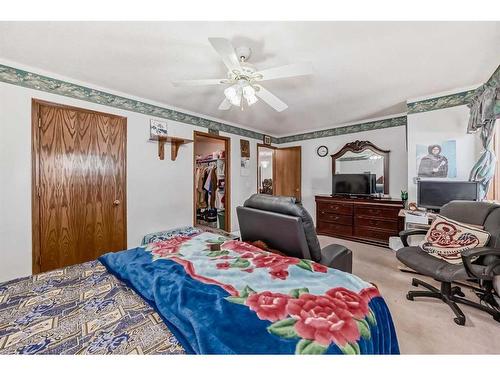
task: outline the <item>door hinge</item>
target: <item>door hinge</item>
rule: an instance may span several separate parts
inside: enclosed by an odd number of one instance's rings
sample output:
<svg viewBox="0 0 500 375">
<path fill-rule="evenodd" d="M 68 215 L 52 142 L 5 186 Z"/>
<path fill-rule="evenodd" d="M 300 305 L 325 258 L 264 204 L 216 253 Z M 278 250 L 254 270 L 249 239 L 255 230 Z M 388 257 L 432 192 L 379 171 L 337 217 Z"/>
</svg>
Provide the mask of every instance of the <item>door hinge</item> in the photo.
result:
<svg viewBox="0 0 500 375">
<path fill-rule="evenodd" d="M 41 197 L 41 189 L 39 185 L 37 188 L 37 193 L 38 197 Z"/>
<path fill-rule="evenodd" d="M 41 119 L 42 121 L 41 117 L 38 117 L 38 128 L 41 128 L 42 127 L 41 122 L 42 122 Z"/>
</svg>

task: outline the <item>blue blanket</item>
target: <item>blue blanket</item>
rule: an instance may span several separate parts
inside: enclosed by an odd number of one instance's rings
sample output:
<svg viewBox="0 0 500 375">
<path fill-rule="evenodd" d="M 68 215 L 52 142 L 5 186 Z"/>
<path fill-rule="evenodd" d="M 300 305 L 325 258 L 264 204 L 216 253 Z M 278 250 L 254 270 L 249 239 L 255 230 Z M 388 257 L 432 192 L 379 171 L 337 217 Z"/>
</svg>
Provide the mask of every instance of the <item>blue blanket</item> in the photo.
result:
<svg viewBox="0 0 500 375">
<path fill-rule="evenodd" d="M 194 233 L 189 235 L 179 235 L 167 240 L 120 252 L 104 254 L 100 260 L 110 271 L 133 288 L 155 308 L 187 352 L 201 354 L 397 354 L 399 350 L 394 327 L 388 308 L 375 287 L 353 275 L 325 267 L 315 262 L 273 254 L 239 241 L 231 241 L 211 233 Z"/>
</svg>

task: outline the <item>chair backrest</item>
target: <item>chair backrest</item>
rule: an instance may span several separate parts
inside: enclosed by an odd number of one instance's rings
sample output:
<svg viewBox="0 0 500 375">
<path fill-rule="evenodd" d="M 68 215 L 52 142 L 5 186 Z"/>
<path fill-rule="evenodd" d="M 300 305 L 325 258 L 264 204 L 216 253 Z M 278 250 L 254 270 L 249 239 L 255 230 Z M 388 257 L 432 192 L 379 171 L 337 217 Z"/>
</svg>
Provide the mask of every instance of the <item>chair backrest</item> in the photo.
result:
<svg viewBox="0 0 500 375">
<path fill-rule="evenodd" d="M 450 202 L 442 207 L 440 214 L 450 219 L 469 224 L 484 226 L 484 230 L 489 232 L 491 236 L 487 246 L 496 248 L 500 248 L 500 205 L 498 204 L 485 202 L 465 201 L 456 200 Z"/>
<path fill-rule="evenodd" d="M 296 202 L 295 197 L 286 197 L 261 194 L 255 194 L 246 200 L 243 207 L 237 207 L 237 212 L 242 241 L 249 241 L 262 240 L 271 247 L 288 255 L 316 261 L 321 260 L 321 248 L 315 230 L 314 223 L 311 217 L 301 204 Z"/>
</svg>

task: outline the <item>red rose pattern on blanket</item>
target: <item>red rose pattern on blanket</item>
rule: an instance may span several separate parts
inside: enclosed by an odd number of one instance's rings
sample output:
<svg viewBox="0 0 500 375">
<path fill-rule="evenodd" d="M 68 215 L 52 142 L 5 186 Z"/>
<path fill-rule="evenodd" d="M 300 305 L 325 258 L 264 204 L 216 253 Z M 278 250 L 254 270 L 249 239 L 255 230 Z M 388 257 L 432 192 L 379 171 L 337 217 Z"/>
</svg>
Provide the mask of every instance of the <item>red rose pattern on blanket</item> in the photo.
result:
<svg viewBox="0 0 500 375">
<path fill-rule="evenodd" d="M 370 325 L 376 325 L 376 319 L 368 304 L 371 299 L 380 295 L 376 287 L 368 287 L 357 293 L 342 287 L 331 288 L 322 295 L 311 294 L 307 288 L 298 288 L 290 290 L 288 294 L 265 291 L 257 292 L 247 285 L 243 290 L 239 291 L 232 286 L 198 274 L 192 263 L 182 257 L 181 247 L 193 237 L 178 237 L 165 241 L 152 244 L 148 247 L 155 260 L 165 258 L 181 264 L 189 275 L 195 279 L 206 283 L 218 285 L 229 292 L 228 301 L 244 305 L 256 313 L 259 319 L 269 321 L 268 332 L 286 339 L 297 339 L 296 354 L 323 354 L 331 344 L 335 344 L 346 354 L 360 354 L 358 341 L 361 337 L 370 339 Z M 284 256 L 262 250 L 244 242 L 236 241 L 225 241 L 224 237 L 210 243 L 220 243 L 220 250 L 212 250 L 208 244 L 203 253 L 214 262 L 214 267 L 221 272 L 231 269 L 238 269 L 243 272 L 251 273 L 258 269 L 267 269 L 271 280 L 286 280 L 289 276 L 290 267 L 296 267 L 314 273 L 328 273 L 328 268 L 312 261 Z"/>
</svg>

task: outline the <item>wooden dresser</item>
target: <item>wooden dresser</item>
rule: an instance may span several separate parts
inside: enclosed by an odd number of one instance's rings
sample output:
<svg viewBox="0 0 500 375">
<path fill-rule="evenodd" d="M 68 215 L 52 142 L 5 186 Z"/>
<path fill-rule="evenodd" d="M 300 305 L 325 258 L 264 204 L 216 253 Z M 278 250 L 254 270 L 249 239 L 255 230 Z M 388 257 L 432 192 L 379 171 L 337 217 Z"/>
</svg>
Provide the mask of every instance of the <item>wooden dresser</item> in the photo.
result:
<svg viewBox="0 0 500 375">
<path fill-rule="evenodd" d="M 404 219 L 398 216 L 399 211 L 402 207 L 402 203 L 400 200 L 381 198 L 365 198 L 333 197 L 329 195 L 319 195 L 315 197 L 316 205 L 316 229 L 318 234 L 331 236 L 378 245 L 387 246 L 389 242 L 389 237 L 398 235 L 399 231 L 403 230 L 404 224 Z"/>
</svg>

